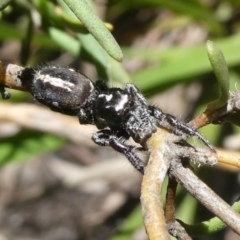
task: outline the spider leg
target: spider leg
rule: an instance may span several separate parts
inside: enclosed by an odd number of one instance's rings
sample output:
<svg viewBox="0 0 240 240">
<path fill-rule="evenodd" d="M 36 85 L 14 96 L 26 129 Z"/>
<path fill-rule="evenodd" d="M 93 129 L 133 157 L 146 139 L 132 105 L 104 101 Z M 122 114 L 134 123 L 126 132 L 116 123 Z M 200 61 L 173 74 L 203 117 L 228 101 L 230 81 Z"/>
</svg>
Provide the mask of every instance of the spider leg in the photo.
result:
<svg viewBox="0 0 240 240">
<path fill-rule="evenodd" d="M 92 136 L 92 140 L 97 144 L 101 146 L 109 146 L 113 148 L 116 151 L 125 155 L 128 160 L 132 165 L 133 167 L 143 174 L 144 174 L 145 165 L 143 161 L 138 157 L 134 151 L 135 147 L 130 145 L 125 144 L 126 139 L 115 135 L 110 131 L 112 130 L 102 130 L 96 133 Z"/>
<path fill-rule="evenodd" d="M 2 99 L 4 99 L 5 100 L 10 98 L 11 96 L 11 94 L 5 90 L 5 86 L 1 84 L 0 85 L 0 93 L 2 97 Z"/>
<path fill-rule="evenodd" d="M 109 89 L 105 82 L 101 80 L 97 80 L 99 81 L 96 81 L 95 86 L 97 90 L 97 91 L 102 92 L 108 89 Z"/>
<path fill-rule="evenodd" d="M 207 146 L 212 152 L 216 152 L 214 148 L 209 142 L 209 141 L 202 136 L 198 131 L 189 125 L 178 120 L 178 119 L 171 115 L 166 113 L 164 113 L 159 109 L 155 107 L 151 106 L 149 108 L 153 111 L 152 113 L 154 117 L 158 119 L 159 123 L 160 126 L 167 129 L 172 131 L 173 133 L 186 139 L 189 136 L 195 136 Z"/>
<path fill-rule="evenodd" d="M 135 85 L 131 84 L 126 84 L 125 89 L 131 96 L 134 96 L 135 100 L 140 101 L 138 102 L 142 105 L 148 106 L 148 103 L 146 99 Z"/>
<path fill-rule="evenodd" d="M 110 146 L 110 139 L 112 135 L 112 132 L 109 130 L 103 130 L 99 131 L 93 134 L 92 139 L 94 142 L 95 143 L 100 146 Z"/>
<path fill-rule="evenodd" d="M 118 139 L 113 138 L 110 142 L 110 146 L 115 150 L 119 152 L 124 154 L 127 158 L 134 168 L 143 174 L 144 174 L 145 165 L 142 160 L 138 157 L 134 151 L 135 147 L 130 145 L 127 145 L 123 143 Z"/>
</svg>

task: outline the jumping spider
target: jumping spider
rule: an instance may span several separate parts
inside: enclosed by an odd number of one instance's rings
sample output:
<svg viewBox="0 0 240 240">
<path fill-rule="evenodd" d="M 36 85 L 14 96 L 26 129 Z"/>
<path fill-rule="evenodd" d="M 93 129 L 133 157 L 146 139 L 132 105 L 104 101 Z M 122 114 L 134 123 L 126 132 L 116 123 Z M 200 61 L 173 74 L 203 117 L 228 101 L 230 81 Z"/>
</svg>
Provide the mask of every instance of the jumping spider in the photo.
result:
<svg viewBox="0 0 240 240">
<path fill-rule="evenodd" d="M 211 151 L 215 151 L 211 144 L 196 130 L 189 125 L 180 121 L 170 114 L 164 113 L 157 107 L 149 105 L 147 101 L 135 85 L 127 83 L 124 89 L 114 87 L 110 88 L 102 81 L 98 81 L 94 83 L 84 75 L 71 69 L 52 67 L 43 67 L 38 69 L 29 68 L 25 68 L 19 77 L 36 100 L 47 106 L 53 110 L 65 114 L 77 116 L 81 124 L 91 124 L 96 125 L 99 131 L 92 136 L 93 141 L 100 146 L 110 146 L 117 151 L 124 154 L 133 166 L 143 174 L 145 165 L 135 152 L 135 147 L 127 144 L 127 140 L 131 137 L 145 149 L 145 143 L 158 128 L 164 128 L 185 139 L 190 136 L 195 136 L 207 146 Z"/>
</svg>

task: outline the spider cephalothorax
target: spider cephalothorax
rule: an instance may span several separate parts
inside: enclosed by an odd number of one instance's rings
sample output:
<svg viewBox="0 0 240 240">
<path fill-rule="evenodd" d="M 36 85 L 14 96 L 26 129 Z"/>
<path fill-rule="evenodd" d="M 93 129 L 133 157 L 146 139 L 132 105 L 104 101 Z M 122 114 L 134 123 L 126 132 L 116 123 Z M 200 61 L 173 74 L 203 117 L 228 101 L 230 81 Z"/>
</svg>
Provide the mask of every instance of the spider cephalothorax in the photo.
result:
<svg viewBox="0 0 240 240">
<path fill-rule="evenodd" d="M 30 93 L 40 102 L 55 111 L 70 115 L 77 115 L 81 124 L 95 124 L 100 130 L 91 137 L 95 143 L 102 146 L 110 146 L 117 151 L 123 153 L 137 170 L 143 173 L 145 165 L 134 152 L 134 147 L 125 143 L 131 137 L 145 149 L 145 143 L 158 128 L 164 128 L 185 139 L 190 136 L 195 136 L 207 146 L 211 151 L 215 151 L 211 144 L 196 130 L 189 125 L 180 121 L 170 114 L 164 113 L 158 108 L 149 104 L 145 98 L 137 88 L 132 84 L 127 84 L 124 89 L 118 88 L 110 88 L 102 81 L 98 81 L 94 84 L 92 81 L 82 74 L 71 69 L 51 67 L 43 67 L 45 68 L 35 69 L 26 68 L 24 73 L 20 77 L 26 84 Z"/>
</svg>

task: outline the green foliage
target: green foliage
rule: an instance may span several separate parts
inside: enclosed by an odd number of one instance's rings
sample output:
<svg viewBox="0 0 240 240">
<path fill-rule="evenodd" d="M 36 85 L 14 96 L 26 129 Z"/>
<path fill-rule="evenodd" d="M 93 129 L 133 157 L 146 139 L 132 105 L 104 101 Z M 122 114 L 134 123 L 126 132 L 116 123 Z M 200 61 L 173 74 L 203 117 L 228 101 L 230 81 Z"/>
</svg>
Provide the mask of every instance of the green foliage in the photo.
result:
<svg viewBox="0 0 240 240">
<path fill-rule="evenodd" d="M 120 48 L 110 33 L 101 21 L 93 12 L 88 2 L 84 0 L 64 0 L 67 5 L 77 17 L 84 25 L 92 35 L 109 54 L 111 56 L 117 60 L 120 61 L 122 60 L 123 56 Z"/>
<path fill-rule="evenodd" d="M 223 55 L 221 51 L 213 42 L 209 41 L 207 43 L 207 48 L 208 56 L 212 66 L 214 72 L 218 81 L 219 90 L 219 94 L 217 99 L 212 102 L 208 104 L 208 109 L 212 109 L 211 110 L 220 108 L 221 107 L 225 104 L 226 104 L 229 98 L 229 81 L 228 68 L 225 60 Z"/>
<path fill-rule="evenodd" d="M 23 130 L 16 135 L 0 140 L 0 165 L 11 162 L 17 162 L 25 160 L 35 156 L 41 153 L 47 152 L 58 149 L 61 146 L 67 141 L 56 136 L 46 134 L 29 130 Z"/>
<path fill-rule="evenodd" d="M 6 8 L 11 2 L 11 0 L 1 0 L 0 3 L 0 10 L 2 10 Z"/>
<path fill-rule="evenodd" d="M 219 217 L 215 217 L 213 218 L 212 218 L 207 221 L 194 225 L 189 225 L 182 223 L 184 227 L 191 236 L 204 236 L 212 234 L 225 228 L 226 226 L 227 225 L 218 218 Z M 233 204 L 233 209 L 238 212 L 240 212 L 240 201 L 238 201 Z"/>
<path fill-rule="evenodd" d="M 194 81 L 197 77 L 213 71 L 211 65 L 207 60 L 206 48 L 205 43 L 192 47 L 184 48 L 176 47 L 163 51 L 152 49 L 142 50 L 125 48 L 124 51 L 125 56 L 130 57 L 137 57 L 145 60 L 146 61 L 154 61 L 154 66 L 144 69 L 139 70 L 131 75 L 133 82 L 140 87 L 143 91 L 148 92 L 156 89 L 159 91 L 180 83 Z M 215 41 L 216 45 L 221 46 L 221 49 L 227 61 L 228 67 L 235 67 L 239 66 L 240 56 L 236 50 L 239 46 L 240 38 L 240 34 L 236 33 L 235 35 L 223 38 Z M 148 82 L 144 80 L 148 78 Z M 214 79 L 212 83 L 214 83 Z"/>
</svg>

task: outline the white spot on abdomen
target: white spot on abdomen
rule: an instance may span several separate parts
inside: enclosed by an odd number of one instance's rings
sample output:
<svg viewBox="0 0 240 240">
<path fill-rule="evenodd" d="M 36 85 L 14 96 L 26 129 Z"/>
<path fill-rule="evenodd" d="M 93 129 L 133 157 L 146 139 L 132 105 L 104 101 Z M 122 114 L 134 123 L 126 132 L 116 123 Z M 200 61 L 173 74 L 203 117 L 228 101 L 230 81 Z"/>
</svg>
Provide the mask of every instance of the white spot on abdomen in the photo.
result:
<svg viewBox="0 0 240 240">
<path fill-rule="evenodd" d="M 48 74 L 47 75 L 43 75 L 39 74 L 36 78 L 36 79 L 40 79 L 42 82 L 47 83 L 48 83 L 53 86 L 56 87 L 60 88 L 65 89 L 70 92 L 72 92 L 73 89 L 75 85 L 74 84 L 74 83 L 69 82 L 60 78 L 53 77 Z"/>
</svg>

